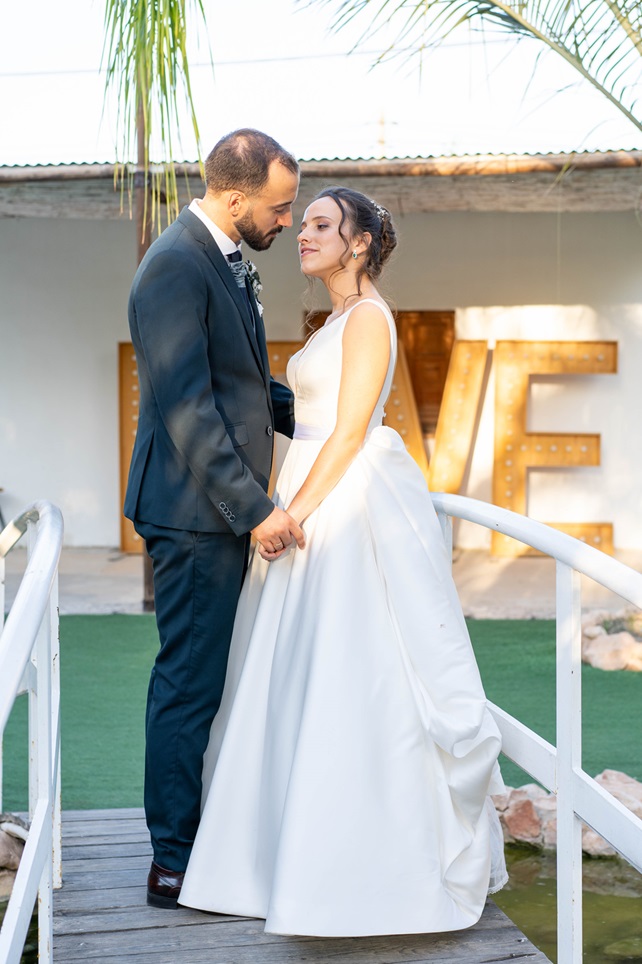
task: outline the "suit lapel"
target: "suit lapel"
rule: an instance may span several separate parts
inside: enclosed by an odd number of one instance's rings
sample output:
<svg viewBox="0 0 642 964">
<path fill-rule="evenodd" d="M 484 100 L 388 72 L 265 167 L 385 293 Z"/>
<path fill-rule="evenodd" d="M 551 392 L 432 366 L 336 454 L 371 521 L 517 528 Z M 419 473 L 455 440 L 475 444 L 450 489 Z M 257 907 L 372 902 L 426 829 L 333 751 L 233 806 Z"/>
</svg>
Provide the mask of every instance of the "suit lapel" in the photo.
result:
<svg viewBox="0 0 642 964">
<path fill-rule="evenodd" d="M 206 225 L 187 208 L 183 208 L 178 219 L 203 246 L 206 254 L 232 298 L 239 312 L 257 362 L 265 378 L 265 367 L 264 354 L 267 361 L 266 349 L 260 350 L 255 331 L 244 294 L 237 284 L 233 274 L 228 265 L 227 261 Z M 250 293 L 250 303 L 253 303 L 253 295 Z M 263 345 L 265 340 L 263 336 Z"/>
<path fill-rule="evenodd" d="M 246 285 L 248 290 L 249 300 L 252 307 L 254 322 L 254 332 L 261 358 L 264 379 L 267 385 L 269 384 L 270 370 L 267 350 L 265 329 L 262 318 L 262 314 L 258 307 L 258 303 L 251 286 L 246 278 Z"/>
</svg>

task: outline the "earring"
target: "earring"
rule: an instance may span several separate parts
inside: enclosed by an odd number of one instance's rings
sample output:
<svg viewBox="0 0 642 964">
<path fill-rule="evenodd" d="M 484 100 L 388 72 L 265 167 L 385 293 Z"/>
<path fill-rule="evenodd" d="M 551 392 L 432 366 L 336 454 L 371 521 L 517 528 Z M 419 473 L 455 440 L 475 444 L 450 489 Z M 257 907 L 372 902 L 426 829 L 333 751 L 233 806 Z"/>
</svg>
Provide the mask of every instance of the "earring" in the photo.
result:
<svg viewBox="0 0 642 964">
<path fill-rule="evenodd" d="M 356 249 L 352 251 L 352 258 L 355 260 L 357 260 L 358 256 Z"/>
</svg>

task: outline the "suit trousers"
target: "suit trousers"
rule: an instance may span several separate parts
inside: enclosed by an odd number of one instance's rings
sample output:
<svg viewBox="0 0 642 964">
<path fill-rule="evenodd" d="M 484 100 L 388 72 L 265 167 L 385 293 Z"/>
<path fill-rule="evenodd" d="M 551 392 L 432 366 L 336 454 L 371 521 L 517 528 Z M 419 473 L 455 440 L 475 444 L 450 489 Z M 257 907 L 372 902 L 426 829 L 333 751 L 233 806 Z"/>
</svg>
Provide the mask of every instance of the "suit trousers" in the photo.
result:
<svg viewBox="0 0 642 964">
<path fill-rule="evenodd" d="M 135 528 L 145 541 L 153 564 L 156 617 L 161 645 L 151 675 L 147 701 L 144 805 L 156 863 L 169 870 L 185 871 L 200 818 L 203 756 L 208 742 L 211 724 L 221 700 L 235 615 L 248 558 L 250 537 L 224 533 L 189 532 L 136 521 Z"/>
</svg>

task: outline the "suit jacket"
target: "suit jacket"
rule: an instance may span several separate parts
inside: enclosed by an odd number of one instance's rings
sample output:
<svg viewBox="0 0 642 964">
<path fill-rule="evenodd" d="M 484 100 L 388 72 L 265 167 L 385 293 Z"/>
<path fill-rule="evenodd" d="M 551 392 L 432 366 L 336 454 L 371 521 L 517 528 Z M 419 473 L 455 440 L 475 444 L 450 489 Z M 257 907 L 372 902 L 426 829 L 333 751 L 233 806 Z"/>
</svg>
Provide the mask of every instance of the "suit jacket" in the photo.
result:
<svg viewBox="0 0 642 964">
<path fill-rule="evenodd" d="M 263 323 L 252 292 L 249 297 L 254 317 L 254 327 L 247 302 L 214 238 L 200 219 L 186 208 L 148 249 L 134 278 L 129 303 L 129 324 L 137 359 L 140 388 L 139 418 L 124 508 L 126 517 L 166 527 L 197 531 L 246 533 L 266 518 L 274 507 L 266 493 L 272 460 L 274 429 L 291 437 L 293 429 L 293 397 L 289 389 L 270 378 Z"/>
</svg>

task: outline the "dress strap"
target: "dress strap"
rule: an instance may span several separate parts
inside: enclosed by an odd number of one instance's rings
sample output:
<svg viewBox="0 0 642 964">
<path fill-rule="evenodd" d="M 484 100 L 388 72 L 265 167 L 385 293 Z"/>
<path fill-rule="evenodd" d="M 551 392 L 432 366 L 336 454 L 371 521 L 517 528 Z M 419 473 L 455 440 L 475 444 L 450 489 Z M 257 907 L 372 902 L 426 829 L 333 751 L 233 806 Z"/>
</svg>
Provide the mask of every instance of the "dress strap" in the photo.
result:
<svg viewBox="0 0 642 964">
<path fill-rule="evenodd" d="M 351 311 L 359 305 L 366 303 L 370 303 L 379 307 L 388 322 L 391 342 L 391 357 L 396 360 L 396 352 L 397 334 L 396 327 L 392 313 L 388 306 L 384 303 L 377 299 L 371 298 L 364 298 L 348 308 L 341 320 L 341 324 L 345 326 Z"/>
</svg>

